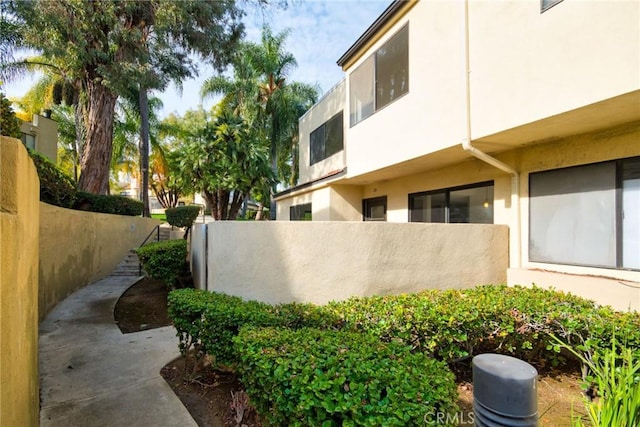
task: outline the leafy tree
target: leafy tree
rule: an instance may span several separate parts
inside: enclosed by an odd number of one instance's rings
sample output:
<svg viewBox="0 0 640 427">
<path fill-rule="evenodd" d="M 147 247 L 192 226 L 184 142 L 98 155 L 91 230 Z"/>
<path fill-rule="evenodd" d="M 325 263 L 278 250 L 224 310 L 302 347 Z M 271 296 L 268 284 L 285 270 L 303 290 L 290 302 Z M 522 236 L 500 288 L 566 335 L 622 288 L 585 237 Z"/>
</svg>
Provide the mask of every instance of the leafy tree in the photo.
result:
<svg viewBox="0 0 640 427">
<path fill-rule="evenodd" d="M 20 121 L 15 115 L 12 108 L 11 103 L 4 95 L 1 91 L 0 94 L 0 133 L 3 135 L 12 137 L 17 138 L 21 137 L 20 125 Z"/>
<path fill-rule="evenodd" d="M 233 0 L 186 0 L 182 1 L 160 0 L 149 2 L 104 0 L 88 2 L 83 0 L 35 1 L 17 0 L 6 4 L 8 13 L 2 15 L 2 30 L 5 23 L 11 23 L 19 42 L 40 52 L 53 63 L 66 62 L 72 81 L 81 81 L 86 95 L 86 140 L 82 153 L 79 185 L 81 189 L 96 193 L 107 193 L 112 144 L 114 112 L 117 97 L 130 88 L 132 82 L 141 81 L 144 87 L 156 87 L 146 82 L 151 66 L 161 65 L 166 75 L 187 77 L 195 73 L 194 61 L 188 54 L 198 45 L 198 52 L 210 59 L 214 66 L 221 68 L 243 30 L 240 20 L 242 13 Z"/>
<path fill-rule="evenodd" d="M 272 181 L 268 157 L 267 146 L 259 133 L 242 118 L 218 107 L 210 116 L 203 111 L 188 112 L 182 124 L 182 144 L 175 150 L 183 181 L 196 191 L 201 192 L 211 208 L 214 220 L 228 220 L 237 218 L 240 209 L 245 198 L 253 191 L 268 189 Z"/>
<path fill-rule="evenodd" d="M 223 94 L 222 105 L 241 115 L 261 131 L 268 144 L 271 167 L 273 174 L 277 179 L 269 193 L 275 192 L 275 183 L 280 182 L 292 185 L 297 179 L 298 118 L 318 99 L 318 88 L 307 84 L 287 81 L 289 74 L 297 65 L 295 57 L 284 48 L 289 31 L 273 34 L 270 28 L 265 26 L 262 32 L 261 44 L 247 42 L 240 45 L 237 53 L 233 58 L 234 77 L 230 78 L 218 76 L 206 80 L 200 93 L 204 97 L 214 94 Z M 273 205 L 270 212 L 275 216 L 275 210 Z"/>
</svg>

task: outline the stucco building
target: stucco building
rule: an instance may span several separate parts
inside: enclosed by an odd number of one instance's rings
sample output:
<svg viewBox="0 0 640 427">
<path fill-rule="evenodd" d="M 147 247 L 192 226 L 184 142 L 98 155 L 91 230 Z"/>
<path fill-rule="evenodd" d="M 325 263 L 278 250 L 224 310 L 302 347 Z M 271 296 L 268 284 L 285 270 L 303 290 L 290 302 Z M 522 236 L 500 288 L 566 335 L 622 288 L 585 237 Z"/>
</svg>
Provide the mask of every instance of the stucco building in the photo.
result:
<svg viewBox="0 0 640 427">
<path fill-rule="evenodd" d="M 21 139 L 24 145 L 28 148 L 36 151 L 47 157 L 55 164 L 57 163 L 57 137 L 58 127 L 56 122 L 50 118 L 50 113 L 43 114 L 45 115 L 33 114 L 32 121 L 23 121 L 20 127 L 21 135 Z"/>
<path fill-rule="evenodd" d="M 300 119 L 300 179 L 298 185 L 277 195 L 277 220 L 423 222 L 504 224 L 509 226 L 509 283 L 550 285 L 618 306 L 637 306 L 640 296 L 640 2 L 557 0 L 495 1 L 469 0 L 449 1 L 394 1 L 337 62 L 346 76 Z"/>
</svg>

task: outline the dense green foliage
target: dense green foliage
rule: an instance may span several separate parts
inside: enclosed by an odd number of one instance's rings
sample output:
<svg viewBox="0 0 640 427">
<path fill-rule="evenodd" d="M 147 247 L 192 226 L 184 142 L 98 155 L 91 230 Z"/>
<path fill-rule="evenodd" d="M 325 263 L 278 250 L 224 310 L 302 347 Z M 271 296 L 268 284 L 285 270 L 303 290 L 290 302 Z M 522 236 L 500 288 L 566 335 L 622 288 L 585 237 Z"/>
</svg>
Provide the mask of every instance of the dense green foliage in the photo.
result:
<svg viewBox="0 0 640 427">
<path fill-rule="evenodd" d="M 40 183 L 40 200 L 49 204 L 66 208 L 73 208 L 77 198 L 77 194 L 75 185 L 71 178 L 66 175 L 52 162 L 47 158 L 32 150 L 28 150 L 36 168 Z"/>
<path fill-rule="evenodd" d="M 173 226 L 178 227 L 191 227 L 198 216 L 201 210 L 200 206 L 193 205 L 191 206 L 181 206 L 173 208 L 169 208 L 165 210 L 166 218 L 168 223 Z"/>
<path fill-rule="evenodd" d="M 418 353 L 412 353 L 410 348 L 396 342 L 382 343 L 373 335 L 311 329 L 298 330 L 263 328 L 244 328 L 234 340 L 234 348 L 240 359 L 238 369 L 251 400 L 261 416 L 269 425 L 306 426 L 381 425 L 390 426 L 423 425 L 427 414 L 455 412 L 457 396 L 454 376 L 445 364 Z"/>
<path fill-rule="evenodd" d="M 2 135 L 13 137 L 19 139 L 21 136 L 20 125 L 20 121 L 15 115 L 11 106 L 11 102 L 0 91 L 0 131 Z"/>
<path fill-rule="evenodd" d="M 449 361 L 486 352 L 499 352 L 530 361 L 538 366 L 550 363 L 554 365 L 565 364 L 567 355 L 554 343 L 549 334 L 554 334 L 571 343 L 589 342 L 595 347 L 608 347 L 613 328 L 628 334 L 629 344 L 640 351 L 640 316 L 636 313 L 625 313 L 617 312 L 608 307 L 599 307 L 592 301 L 560 292 L 535 287 L 531 288 L 499 286 L 482 286 L 466 290 L 428 291 L 416 294 L 351 299 L 346 301 L 331 303 L 327 308 L 343 320 L 343 329 L 370 333 L 385 341 L 400 340 L 421 352 Z"/>
<path fill-rule="evenodd" d="M 169 287 L 175 287 L 178 282 L 178 278 L 187 271 L 187 241 L 180 239 L 152 243 L 138 248 L 136 252 L 142 264 L 144 269 L 150 277 L 161 280 Z"/>
<path fill-rule="evenodd" d="M 75 209 L 103 213 L 131 216 L 141 216 L 143 207 L 141 202 L 124 196 L 108 195 L 100 195 L 84 192 L 78 192 L 76 201 L 74 207 Z"/>
<path fill-rule="evenodd" d="M 413 404 L 419 399 L 426 399 L 433 405 L 450 405 L 449 388 L 454 384 L 446 369 L 430 368 L 437 365 L 432 359 L 447 363 L 485 352 L 508 354 L 527 361 L 539 367 L 574 363 L 610 348 L 614 331 L 625 339 L 625 344 L 635 361 L 640 355 L 640 314 L 633 312 L 618 312 L 585 299 L 560 292 L 533 287 L 483 286 L 466 290 L 427 291 L 415 294 L 355 298 L 322 306 L 295 303 L 273 306 L 228 295 L 187 289 L 172 292 L 169 297 L 169 312 L 179 333 L 181 350 L 184 354 L 193 346 L 202 354 L 212 355 L 217 363 L 237 367 L 252 400 L 265 420 L 275 425 L 360 425 L 379 425 L 385 420 L 384 426 L 416 424 L 430 407 L 423 401 L 422 412 Z M 569 352 L 554 336 L 577 347 L 582 353 Z M 391 399 L 390 383 L 405 399 Z M 414 369 L 421 366 L 427 374 L 423 379 Z M 380 391 L 380 384 L 388 386 L 384 395 Z M 364 375 L 373 380 L 361 384 Z M 433 394 L 424 397 L 423 390 Z M 420 384 L 429 384 L 422 390 Z"/>
</svg>

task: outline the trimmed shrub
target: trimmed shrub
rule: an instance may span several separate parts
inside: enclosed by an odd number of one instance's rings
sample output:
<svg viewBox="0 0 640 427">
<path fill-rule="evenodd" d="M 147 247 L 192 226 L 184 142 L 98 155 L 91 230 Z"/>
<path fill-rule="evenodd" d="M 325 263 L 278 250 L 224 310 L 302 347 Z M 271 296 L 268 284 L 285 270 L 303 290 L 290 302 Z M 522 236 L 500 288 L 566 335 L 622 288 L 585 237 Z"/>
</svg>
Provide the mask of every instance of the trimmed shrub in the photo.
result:
<svg viewBox="0 0 640 427">
<path fill-rule="evenodd" d="M 33 161 L 36 168 L 40 183 L 40 200 L 49 204 L 65 208 L 73 208 L 76 200 L 76 186 L 72 179 L 65 174 L 52 162 L 47 158 L 40 154 L 32 150 L 28 150 L 30 156 Z"/>
<path fill-rule="evenodd" d="M 330 303 L 327 307 L 342 323 L 345 330 L 370 333 L 384 341 L 399 340 L 419 351 L 446 361 L 453 361 L 485 352 L 495 352 L 512 355 L 539 365 L 550 364 L 557 365 L 566 363 L 568 354 L 560 349 L 548 334 L 553 334 L 572 344 L 589 343 L 591 347 L 609 347 L 612 328 L 625 331 L 630 344 L 640 351 L 640 314 L 617 312 L 608 307 L 599 307 L 592 301 L 560 292 L 533 287 L 481 286 L 466 290 L 427 291 L 416 294 L 381 296 L 366 298 L 353 298 L 346 301 Z"/>
<path fill-rule="evenodd" d="M 409 347 L 395 342 L 382 343 L 373 335 L 311 329 L 296 330 L 244 328 L 234 340 L 234 346 L 239 358 L 239 370 L 243 384 L 259 414 L 269 425 L 305 426 L 310 425 L 334 426 L 377 425 L 392 426 L 423 425 L 430 413 L 455 413 L 457 397 L 454 376 L 445 364 L 418 353 L 412 353 Z"/>
<path fill-rule="evenodd" d="M 161 280 L 169 287 L 174 287 L 177 283 L 177 279 L 188 270 L 187 259 L 187 242 L 181 239 L 157 242 L 146 245 L 137 249 L 136 252 L 145 270 L 150 277 Z"/>
<path fill-rule="evenodd" d="M 165 210 L 167 221 L 170 225 L 178 227 L 184 227 L 186 228 L 184 236 L 185 241 L 187 239 L 191 228 L 200 211 L 200 206 L 180 206 L 173 208 L 169 208 Z"/>
<path fill-rule="evenodd" d="M 165 211 L 167 222 L 171 225 L 177 227 L 191 227 L 198 216 L 200 212 L 200 206 L 191 205 L 189 206 L 182 206 L 171 208 L 167 208 Z"/>
<path fill-rule="evenodd" d="M 329 327 L 337 321 L 321 308 L 312 304 L 292 303 L 273 306 L 255 301 L 245 301 L 238 297 L 220 293 L 189 289 L 173 290 L 168 296 L 168 312 L 178 332 L 180 350 L 184 356 L 192 346 L 197 350 L 214 357 L 218 364 L 232 365 L 238 362 L 231 341 L 245 325 L 264 327 L 270 326 L 297 329 L 305 327 Z"/>
<path fill-rule="evenodd" d="M 100 195 L 84 192 L 78 192 L 74 209 L 103 213 L 131 216 L 138 216 L 142 215 L 143 209 L 143 203 L 137 200 L 122 196 L 110 195 Z"/>
</svg>

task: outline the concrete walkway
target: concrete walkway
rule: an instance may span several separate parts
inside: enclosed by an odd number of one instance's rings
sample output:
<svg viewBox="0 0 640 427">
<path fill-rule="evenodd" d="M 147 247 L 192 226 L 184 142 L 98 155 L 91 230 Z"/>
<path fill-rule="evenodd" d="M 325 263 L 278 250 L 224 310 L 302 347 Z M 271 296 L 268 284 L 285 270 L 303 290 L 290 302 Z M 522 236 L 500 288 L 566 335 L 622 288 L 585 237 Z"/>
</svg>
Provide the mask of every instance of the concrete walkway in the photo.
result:
<svg viewBox="0 0 640 427">
<path fill-rule="evenodd" d="M 196 426 L 195 422 L 177 397 L 159 374 L 161 368 L 179 355 L 175 328 L 167 327 L 123 335 L 114 322 L 113 310 L 120 295 L 140 278 L 123 276 L 111 276 L 75 292 L 59 304 L 40 325 L 39 347 L 41 400 L 40 425 L 69 427 L 80 426 Z"/>
</svg>

